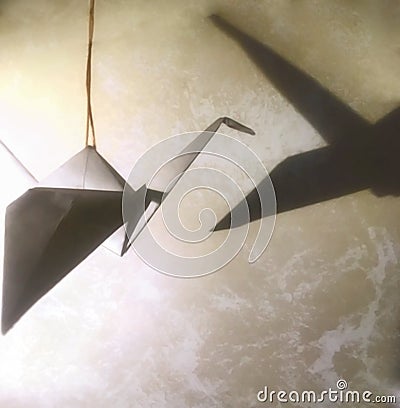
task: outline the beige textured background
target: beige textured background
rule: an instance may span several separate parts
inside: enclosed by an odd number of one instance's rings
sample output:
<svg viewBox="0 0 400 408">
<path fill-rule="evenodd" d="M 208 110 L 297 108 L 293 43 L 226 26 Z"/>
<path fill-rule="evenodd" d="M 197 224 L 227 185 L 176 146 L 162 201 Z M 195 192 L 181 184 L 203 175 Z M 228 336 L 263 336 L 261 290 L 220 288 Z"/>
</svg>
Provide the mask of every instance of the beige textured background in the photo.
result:
<svg viewBox="0 0 400 408">
<path fill-rule="evenodd" d="M 256 393 L 265 385 L 277 389 L 320 390 L 335 385 L 338 378 L 345 378 L 353 389 L 369 389 L 378 393 L 400 393 L 399 305 L 400 210 L 398 197 L 377 198 L 367 191 L 280 215 L 269 248 L 255 265 L 247 265 L 248 244 L 236 259 L 218 273 L 201 279 L 183 280 L 166 277 L 148 268 L 132 251 L 122 260 L 101 247 L 26 314 L 10 333 L 0 339 L 0 408 L 139 407 L 257 407 Z M 268 170 L 290 154 L 324 145 L 322 139 L 267 81 L 237 44 L 223 34 L 205 17 L 216 12 L 297 64 L 370 121 L 375 121 L 400 104 L 400 3 L 396 1 L 264 1 L 192 0 L 151 1 L 97 0 L 93 95 L 99 151 L 126 177 L 135 160 L 154 143 L 179 132 L 201 130 L 219 116 L 228 114 L 255 128 L 257 137 L 235 136 L 257 151 Z M 84 0 L 0 0 L 0 135 L 38 178 L 42 178 L 82 148 L 85 116 L 84 73 L 88 6 Z M 1 161 L 1 209 L 25 186 L 3 154 Z"/>
</svg>

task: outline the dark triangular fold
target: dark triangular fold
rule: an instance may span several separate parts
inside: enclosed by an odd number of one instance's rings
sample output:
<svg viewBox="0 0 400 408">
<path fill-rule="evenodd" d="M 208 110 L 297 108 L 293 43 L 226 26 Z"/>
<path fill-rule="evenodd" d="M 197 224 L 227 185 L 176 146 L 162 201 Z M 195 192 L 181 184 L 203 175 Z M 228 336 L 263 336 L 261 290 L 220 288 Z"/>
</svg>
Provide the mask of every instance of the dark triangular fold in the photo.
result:
<svg viewBox="0 0 400 408">
<path fill-rule="evenodd" d="M 35 188 L 30 190 L 14 202 L 7 208 L 3 286 L 2 325 L 3 334 L 8 331 L 25 312 L 102 243 L 109 236 L 122 225 L 121 206 L 122 192 L 73 189 Z"/>
</svg>

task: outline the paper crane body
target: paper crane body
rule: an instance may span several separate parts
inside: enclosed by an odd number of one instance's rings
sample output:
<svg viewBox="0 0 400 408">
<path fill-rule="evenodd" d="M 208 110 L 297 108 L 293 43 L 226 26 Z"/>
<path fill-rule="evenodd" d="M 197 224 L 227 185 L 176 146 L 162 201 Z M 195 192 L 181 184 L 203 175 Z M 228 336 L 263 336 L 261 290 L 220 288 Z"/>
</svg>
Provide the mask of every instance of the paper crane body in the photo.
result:
<svg viewBox="0 0 400 408">
<path fill-rule="evenodd" d="M 7 207 L 5 225 L 5 239 L 2 312 L 2 334 L 6 333 L 26 311 L 99 246 L 106 241 L 106 246 L 121 255 L 126 251 L 160 205 L 171 180 L 176 179 L 175 183 L 197 157 L 198 153 L 188 154 L 177 160 L 163 175 L 153 182 L 154 186 L 142 186 L 138 191 L 128 188 L 129 194 L 133 194 L 138 201 L 146 199 L 145 214 L 139 213 L 124 226 L 122 214 L 122 198 L 125 181 L 111 165 L 92 147 L 88 146 L 73 157 L 37 186 L 32 188 Z M 194 147 L 199 151 L 203 149 L 222 123 L 243 132 L 254 134 L 252 130 L 228 118 L 220 118 L 195 139 L 183 152 Z"/>
</svg>

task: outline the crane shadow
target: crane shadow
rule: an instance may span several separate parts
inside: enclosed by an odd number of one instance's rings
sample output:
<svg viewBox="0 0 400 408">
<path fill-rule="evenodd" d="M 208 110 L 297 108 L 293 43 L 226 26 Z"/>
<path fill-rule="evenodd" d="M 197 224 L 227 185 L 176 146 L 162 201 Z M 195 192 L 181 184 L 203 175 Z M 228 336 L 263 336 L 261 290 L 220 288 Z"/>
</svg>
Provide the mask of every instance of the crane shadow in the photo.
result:
<svg viewBox="0 0 400 408">
<path fill-rule="evenodd" d="M 258 67 L 273 85 L 319 133 L 328 146 L 290 156 L 278 164 L 269 174 L 275 189 L 278 213 L 288 211 L 367 189 L 371 190 L 376 196 L 400 195 L 400 163 L 399 159 L 400 147 L 400 106 L 374 124 L 369 123 L 317 81 L 267 46 L 243 32 L 218 15 L 211 15 L 210 20 L 222 31 L 241 46 L 248 56 Z M 269 181 L 267 177 L 224 217 L 216 224 L 215 231 L 237 227 L 249 222 L 239 214 L 245 214 L 244 207 L 248 208 L 251 222 L 272 215 L 261 206 L 258 190 Z"/>
</svg>

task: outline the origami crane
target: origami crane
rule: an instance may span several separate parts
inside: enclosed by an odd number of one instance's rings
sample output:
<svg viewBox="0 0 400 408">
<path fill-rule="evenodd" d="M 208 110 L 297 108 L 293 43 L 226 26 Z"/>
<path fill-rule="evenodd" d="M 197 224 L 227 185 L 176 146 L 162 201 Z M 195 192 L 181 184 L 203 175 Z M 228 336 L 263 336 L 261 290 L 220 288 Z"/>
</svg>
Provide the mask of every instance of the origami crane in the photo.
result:
<svg viewBox="0 0 400 408">
<path fill-rule="evenodd" d="M 105 242 L 107 247 L 120 255 L 124 254 L 159 207 L 166 195 L 174 186 L 222 124 L 243 132 L 254 134 L 252 130 L 229 118 L 224 117 L 217 120 L 198 136 L 181 153 L 190 152 L 181 156 L 159 177 L 152 181 L 151 186 L 144 185 L 137 191 L 133 190 L 110 164 L 91 146 L 87 146 L 38 185 L 30 189 L 7 207 L 5 223 L 5 240 L 2 307 L 2 333 L 4 334 L 15 324 L 24 313 L 99 246 Z M 138 201 L 145 200 L 145 206 L 137 206 L 146 211 L 146 215 L 138 210 L 137 214 L 124 225 L 122 214 L 122 197 L 124 188 Z"/>
</svg>

